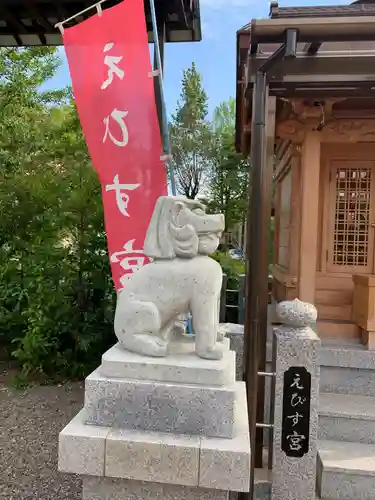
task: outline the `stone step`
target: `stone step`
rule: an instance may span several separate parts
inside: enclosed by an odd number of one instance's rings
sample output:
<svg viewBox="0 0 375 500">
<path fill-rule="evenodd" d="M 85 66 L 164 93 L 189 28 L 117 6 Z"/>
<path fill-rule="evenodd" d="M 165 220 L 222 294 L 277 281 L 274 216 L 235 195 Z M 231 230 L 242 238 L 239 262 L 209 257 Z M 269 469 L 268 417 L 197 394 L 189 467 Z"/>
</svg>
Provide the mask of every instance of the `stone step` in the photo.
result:
<svg viewBox="0 0 375 500">
<path fill-rule="evenodd" d="M 318 442 L 317 485 L 318 495 L 325 500 L 373 500 L 375 497 L 375 445 L 367 444 L 323 440 Z"/>
<path fill-rule="evenodd" d="M 367 350 L 363 345 L 350 344 L 346 345 L 326 344 L 321 347 L 319 355 L 321 368 L 320 377 L 320 388 L 321 392 L 370 396 L 375 396 L 375 351 Z"/>
<path fill-rule="evenodd" d="M 326 393 L 320 393 L 319 398 L 319 439 L 329 440 L 353 442 L 369 444 L 375 444 L 375 398 L 366 396 Z"/>
<path fill-rule="evenodd" d="M 375 351 L 369 350 L 357 340 L 347 339 L 344 344 L 342 339 L 337 340 L 330 338 L 322 339 L 322 345 L 319 351 L 319 358 L 322 369 L 321 378 L 321 389 L 325 392 L 348 393 L 375 396 L 375 382 L 374 377 L 371 372 L 375 370 Z M 221 324 L 221 328 L 225 331 L 230 340 L 231 349 L 236 350 L 237 379 L 242 381 L 243 347 L 243 341 L 244 329 L 242 325 L 228 323 L 226 324 Z M 267 361 L 267 368 L 271 370 L 272 352 L 272 335 L 273 329 L 272 325 L 268 325 L 266 353 Z M 366 382 L 365 386 L 361 385 L 364 380 Z M 347 387 L 348 383 L 354 387 Z"/>
<path fill-rule="evenodd" d="M 321 365 L 325 366 L 346 368 L 375 369 L 375 351 L 369 350 L 363 345 L 355 342 L 348 342 L 344 344 L 335 342 L 324 341 L 321 347 L 319 356 Z"/>
</svg>

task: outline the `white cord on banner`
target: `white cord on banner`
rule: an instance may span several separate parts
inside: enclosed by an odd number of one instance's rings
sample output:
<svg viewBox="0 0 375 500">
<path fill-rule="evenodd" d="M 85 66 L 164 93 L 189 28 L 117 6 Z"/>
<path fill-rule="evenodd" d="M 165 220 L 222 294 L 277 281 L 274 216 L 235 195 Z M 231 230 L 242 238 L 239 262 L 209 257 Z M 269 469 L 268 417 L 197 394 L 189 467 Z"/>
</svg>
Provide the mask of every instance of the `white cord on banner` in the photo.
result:
<svg viewBox="0 0 375 500">
<path fill-rule="evenodd" d="M 99 16 L 103 15 L 102 14 L 102 9 L 101 4 L 108 0 L 101 0 L 98 2 L 96 2 L 90 6 L 82 10 L 70 17 L 62 21 L 55 24 L 55 28 L 58 28 L 63 35 L 64 31 L 63 25 L 68 22 L 85 13 L 90 10 L 96 8 Z"/>
<path fill-rule="evenodd" d="M 64 36 L 64 28 L 62 24 L 60 23 L 59 23 L 54 26 L 57 28 L 58 28 L 62 36 L 63 34 Z"/>
</svg>

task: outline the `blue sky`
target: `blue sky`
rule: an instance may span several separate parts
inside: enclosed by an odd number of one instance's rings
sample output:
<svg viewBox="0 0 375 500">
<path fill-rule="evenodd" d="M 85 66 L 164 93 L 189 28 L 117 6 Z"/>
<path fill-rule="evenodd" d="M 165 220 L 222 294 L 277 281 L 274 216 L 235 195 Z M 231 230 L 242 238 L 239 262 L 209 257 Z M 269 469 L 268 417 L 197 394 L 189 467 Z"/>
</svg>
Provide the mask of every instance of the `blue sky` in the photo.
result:
<svg viewBox="0 0 375 500">
<path fill-rule="evenodd" d="M 165 92 L 167 109 L 169 113 L 174 112 L 180 92 L 180 83 L 183 71 L 195 61 L 199 72 L 202 74 L 204 87 L 209 99 L 209 112 L 223 100 L 235 95 L 236 31 L 253 18 L 267 17 L 269 12 L 269 2 L 265 0 L 200 0 L 203 36 L 203 41 L 189 44 L 185 43 L 167 44 L 165 55 Z M 346 0 L 322 0 L 318 1 L 310 0 L 279 0 L 279 6 L 347 4 L 351 2 Z M 48 86 L 58 88 L 67 85 L 70 81 L 68 69 L 63 49 L 61 51 L 64 63 Z"/>
</svg>

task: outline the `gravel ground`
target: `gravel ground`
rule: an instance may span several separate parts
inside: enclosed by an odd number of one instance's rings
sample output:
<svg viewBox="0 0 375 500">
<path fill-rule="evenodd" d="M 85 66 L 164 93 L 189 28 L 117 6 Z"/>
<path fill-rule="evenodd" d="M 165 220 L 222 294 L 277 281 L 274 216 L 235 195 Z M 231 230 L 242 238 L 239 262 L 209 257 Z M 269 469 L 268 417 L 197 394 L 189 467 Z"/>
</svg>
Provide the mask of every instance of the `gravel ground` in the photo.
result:
<svg viewBox="0 0 375 500">
<path fill-rule="evenodd" d="M 0 365 L 0 500 L 81 500 L 81 482 L 79 478 L 72 475 L 65 475 L 57 472 L 57 451 L 58 433 L 83 406 L 83 382 L 66 384 L 57 386 L 34 386 L 21 391 L 12 388 L 10 383 L 13 373 Z"/>
</svg>

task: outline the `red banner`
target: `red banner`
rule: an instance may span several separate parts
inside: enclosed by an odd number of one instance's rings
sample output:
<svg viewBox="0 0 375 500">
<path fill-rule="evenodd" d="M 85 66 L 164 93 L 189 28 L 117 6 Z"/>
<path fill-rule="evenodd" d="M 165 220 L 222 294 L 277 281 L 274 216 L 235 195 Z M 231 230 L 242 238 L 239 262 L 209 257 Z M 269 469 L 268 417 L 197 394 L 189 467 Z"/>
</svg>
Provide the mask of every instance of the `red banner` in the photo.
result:
<svg viewBox="0 0 375 500">
<path fill-rule="evenodd" d="M 143 0 L 126 0 L 116 6 L 95 15 L 80 24 L 64 30 L 63 38 L 69 66 L 75 100 L 80 120 L 94 167 L 101 180 L 107 238 L 113 278 L 116 289 L 124 286 L 128 277 L 148 261 L 142 252 L 146 232 L 157 197 L 167 193 L 165 165 L 161 159 L 162 149 L 154 94 L 153 77 L 149 51 Z"/>
</svg>

